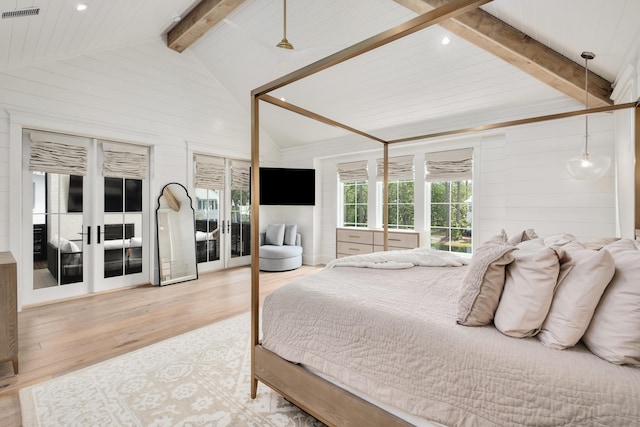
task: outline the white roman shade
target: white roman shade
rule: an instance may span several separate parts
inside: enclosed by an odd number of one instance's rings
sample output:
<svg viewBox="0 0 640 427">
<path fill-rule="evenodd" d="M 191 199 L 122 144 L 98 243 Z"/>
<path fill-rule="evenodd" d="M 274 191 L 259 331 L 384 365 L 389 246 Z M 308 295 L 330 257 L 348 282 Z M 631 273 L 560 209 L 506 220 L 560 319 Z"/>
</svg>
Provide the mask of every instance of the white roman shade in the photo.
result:
<svg viewBox="0 0 640 427">
<path fill-rule="evenodd" d="M 195 169 L 195 177 L 194 182 L 195 188 L 218 190 L 223 190 L 225 185 L 224 181 L 225 175 L 225 162 L 223 158 L 203 155 L 194 155 Z"/>
<path fill-rule="evenodd" d="M 148 176 L 148 165 L 149 161 L 148 156 L 149 148 L 137 145 L 111 142 L 103 141 L 99 141 L 102 143 L 103 155 L 103 176 L 107 177 L 137 179 L 146 179 Z"/>
<path fill-rule="evenodd" d="M 231 160 L 231 188 L 234 189 L 245 190 L 249 190 L 250 186 L 250 162 L 235 160 Z"/>
<path fill-rule="evenodd" d="M 368 162 L 365 160 L 361 161 L 342 163 L 338 164 L 337 167 L 339 179 L 340 182 L 367 181 L 368 179 Z"/>
<path fill-rule="evenodd" d="M 30 149 L 29 170 L 60 174 L 86 176 L 88 167 L 88 148 L 90 140 L 87 138 L 44 132 L 34 131 L 29 131 L 30 142 Z"/>
<path fill-rule="evenodd" d="M 472 179 L 472 161 L 473 151 L 472 147 L 467 149 L 452 150 L 425 154 L 425 158 L 427 173 L 425 178 L 427 182 L 440 181 L 460 181 Z"/>
<path fill-rule="evenodd" d="M 409 180 L 414 178 L 414 158 L 413 154 L 408 156 L 390 157 L 388 159 L 388 180 Z M 384 159 L 382 158 L 377 159 L 377 181 L 384 181 Z"/>
</svg>

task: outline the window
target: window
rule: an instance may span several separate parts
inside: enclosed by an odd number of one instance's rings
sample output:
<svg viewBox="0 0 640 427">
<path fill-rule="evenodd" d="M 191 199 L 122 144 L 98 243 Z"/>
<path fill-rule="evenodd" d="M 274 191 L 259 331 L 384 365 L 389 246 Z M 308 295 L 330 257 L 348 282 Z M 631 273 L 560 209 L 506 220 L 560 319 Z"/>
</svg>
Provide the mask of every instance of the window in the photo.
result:
<svg viewBox="0 0 640 427">
<path fill-rule="evenodd" d="M 451 252 L 471 253 L 472 247 L 472 180 L 463 181 L 436 181 L 430 183 L 431 201 L 430 207 L 431 217 L 431 248 Z"/>
<path fill-rule="evenodd" d="M 390 229 L 414 229 L 414 180 L 396 180 L 388 182 L 388 225 Z M 378 200 L 382 200 L 382 183 L 379 183 L 380 196 Z"/>
<path fill-rule="evenodd" d="M 414 229 L 414 155 L 406 155 L 408 156 L 389 157 L 388 162 L 388 225 L 390 229 Z M 380 225 L 384 223 L 382 214 L 383 200 L 384 159 L 377 159 L 377 171 L 379 210 L 380 214 L 379 217 Z"/>
<path fill-rule="evenodd" d="M 339 179 L 342 195 L 342 225 L 346 227 L 366 227 L 368 224 L 368 162 L 364 160 L 351 162 L 337 164 L 338 181 Z"/>
<path fill-rule="evenodd" d="M 343 183 L 343 226 L 348 227 L 366 227 L 368 223 L 367 221 L 368 195 L 368 181 L 351 181 Z"/>
</svg>

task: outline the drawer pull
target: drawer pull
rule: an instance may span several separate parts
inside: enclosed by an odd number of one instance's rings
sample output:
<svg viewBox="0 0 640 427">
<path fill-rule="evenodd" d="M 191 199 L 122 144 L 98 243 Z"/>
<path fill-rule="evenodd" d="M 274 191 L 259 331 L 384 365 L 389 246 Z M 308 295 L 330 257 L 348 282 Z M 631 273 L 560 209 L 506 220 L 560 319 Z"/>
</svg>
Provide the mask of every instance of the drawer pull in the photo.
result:
<svg viewBox="0 0 640 427">
<path fill-rule="evenodd" d="M 358 248 L 351 248 L 350 246 L 349 250 L 356 251 L 360 251 L 360 249 Z"/>
<path fill-rule="evenodd" d="M 390 241 L 400 241 L 403 239 L 392 238 L 387 239 Z"/>
<path fill-rule="evenodd" d="M 356 235 L 350 235 L 347 237 L 354 238 L 359 238 L 362 236 Z"/>
</svg>

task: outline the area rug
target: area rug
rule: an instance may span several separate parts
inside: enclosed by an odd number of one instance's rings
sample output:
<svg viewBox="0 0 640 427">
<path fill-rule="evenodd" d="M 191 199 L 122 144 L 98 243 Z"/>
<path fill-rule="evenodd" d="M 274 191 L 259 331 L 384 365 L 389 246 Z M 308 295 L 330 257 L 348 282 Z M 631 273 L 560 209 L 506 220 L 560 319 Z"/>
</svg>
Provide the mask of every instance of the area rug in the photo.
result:
<svg viewBox="0 0 640 427">
<path fill-rule="evenodd" d="M 19 391 L 23 426 L 151 426 L 155 427 L 194 426 L 324 426 L 320 422 L 302 411 L 262 384 L 258 388 L 258 394 L 255 400 L 250 399 L 250 319 L 247 313 L 167 340 Z"/>
</svg>

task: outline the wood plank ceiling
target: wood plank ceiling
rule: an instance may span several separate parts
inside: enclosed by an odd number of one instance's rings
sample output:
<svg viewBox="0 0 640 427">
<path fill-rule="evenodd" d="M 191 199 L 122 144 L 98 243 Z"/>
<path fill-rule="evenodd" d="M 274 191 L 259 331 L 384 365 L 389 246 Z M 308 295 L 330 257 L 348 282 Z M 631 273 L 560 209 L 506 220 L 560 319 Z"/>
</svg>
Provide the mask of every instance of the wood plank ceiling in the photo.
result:
<svg viewBox="0 0 640 427">
<path fill-rule="evenodd" d="M 439 24 L 456 35 L 501 58 L 539 80 L 580 102 L 584 101 L 586 96 L 584 83 L 585 67 L 574 62 L 483 10 L 478 8 Z M 235 9 L 244 0 L 202 0 L 179 24 L 168 33 L 167 45 L 180 53 Z M 610 98 L 612 90 L 612 83 L 589 70 L 589 102 L 592 107 L 610 105 L 614 102 Z M 452 0 L 393 0 L 419 15 L 454 1 Z"/>
</svg>

